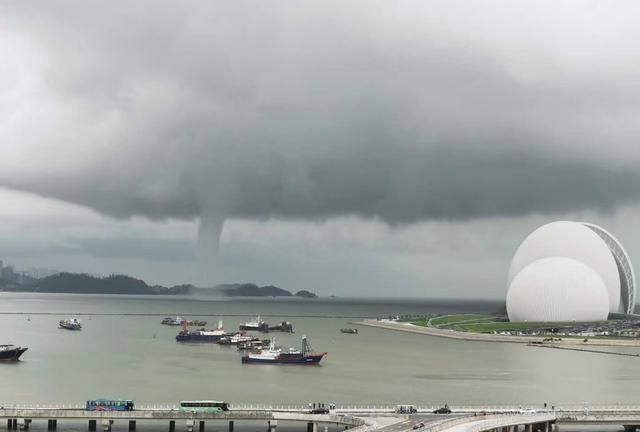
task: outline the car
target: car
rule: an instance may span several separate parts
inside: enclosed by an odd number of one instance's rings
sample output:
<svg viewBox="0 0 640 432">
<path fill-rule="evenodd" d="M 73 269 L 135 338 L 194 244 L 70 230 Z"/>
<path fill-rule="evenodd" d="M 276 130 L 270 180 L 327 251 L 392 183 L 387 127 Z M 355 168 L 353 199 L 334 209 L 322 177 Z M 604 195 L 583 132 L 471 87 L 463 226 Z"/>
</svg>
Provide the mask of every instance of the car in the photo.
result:
<svg viewBox="0 0 640 432">
<path fill-rule="evenodd" d="M 331 411 L 327 408 L 323 407 L 319 407 L 317 408 L 312 408 L 314 409 L 310 410 L 310 414 L 327 414 Z"/>
<path fill-rule="evenodd" d="M 414 424 L 412 428 L 412 429 L 416 430 L 414 429 L 419 429 L 425 426 L 425 423 L 424 422 L 421 422 Z"/>
<path fill-rule="evenodd" d="M 451 413 L 451 409 L 447 406 L 444 406 L 433 411 L 434 414 L 449 414 Z"/>
<path fill-rule="evenodd" d="M 520 410 L 521 415 L 522 414 L 534 414 L 538 412 L 534 409 L 528 408 L 524 408 Z"/>
</svg>

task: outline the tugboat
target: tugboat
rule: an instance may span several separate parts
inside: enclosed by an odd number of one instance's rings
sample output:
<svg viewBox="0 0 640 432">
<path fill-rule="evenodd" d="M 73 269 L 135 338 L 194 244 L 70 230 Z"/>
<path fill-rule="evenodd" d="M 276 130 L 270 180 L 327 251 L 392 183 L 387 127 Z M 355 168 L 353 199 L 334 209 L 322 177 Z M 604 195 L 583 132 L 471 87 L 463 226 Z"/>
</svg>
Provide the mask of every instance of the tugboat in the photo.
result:
<svg viewBox="0 0 640 432">
<path fill-rule="evenodd" d="M 64 319 L 59 321 L 59 327 L 63 329 L 71 330 L 76 331 L 81 330 L 82 326 L 81 325 L 81 321 L 76 318 L 67 318 L 69 319 Z"/>
<path fill-rule="evenodd" d="M 0 361 L 18 361 L 21 355 L 29 349 L 27 348 L 23 348 L 19 346 L 11 345 L 0 345 Z"/>
<path fill-rule="evenodd" d="M 282 351 L 282 349 L 276 346 L 275 339 L 272 339 L 268 349 L 249 353 L 241 358 L 242 363 L 277 364 L 317 365 L 327 353 L 325 352 L 319 353 L 315 353 L 308 342 L 306 336 L 302 336 L 301 350 L 291 348 L 287 351 Z"/>
<path fill-rule="evenodd" d="M 260 316 L 257 316 L 253 321 L 249 321 L 245 323 L 240 325 L 239 328 L 242 331 L 260 331 L 264 329 L 266 326 L 268 329 L 268 325 L 262 320 Z"/>
<path fill-rule="evenodd" d="M 203 328 L 195 331 L 190 331 L 186 329 L 186 324 L 183 324 L 183 329 L 176 337 L 177 342 L 218 342 L 227 335 L 222 325 L 222 321 L 219 321 L 218 327 L 214 330 L 207 330 Z"/>
</svg>

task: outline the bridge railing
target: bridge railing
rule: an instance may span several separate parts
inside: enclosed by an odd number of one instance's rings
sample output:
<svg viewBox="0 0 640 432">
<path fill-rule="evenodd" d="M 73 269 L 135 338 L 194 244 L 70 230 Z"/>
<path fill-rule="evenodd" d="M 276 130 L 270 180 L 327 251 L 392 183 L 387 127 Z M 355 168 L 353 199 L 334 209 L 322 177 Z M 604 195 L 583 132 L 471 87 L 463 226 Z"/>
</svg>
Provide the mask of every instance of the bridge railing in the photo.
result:
<svg viewBox="0 0 640 432">
<path fill-rule="evenodd" d="M 475 413 L 483 411 L 490 413 L 520 413 L 524 410 L 533 410 L 538 413 L 550 412 L 561 413 L 617 413 L 640 412 L 640 405 L 592 405 L 584 404 L 576 405 L 546 406 L 521 404 L 523 405 L 488 405 L 464 406 L 448 405 L 454 413 Z M 247 411 L 296 412 L 307 413 L 311 409 L 307 404 L 231 404 L 230 411 Z M 0 409 L 31 410 L 85 410 L 85 404 L 74 403 L 68 404 L 49 403 L 21 404 L 0 401 Z M 375 414 L 396 413 L 397 405 L 337 405 L 331 412 L 348 414 L 367 413 Z M 176 404 L 165 404 L 135 404 L 135 410 L 146 411 L 165 411 L 177 410 L 181 408 Z M 423 405 L 425 406 L 416 406 L 418 413 L 430 413 L 443 405 L 433 406 Z"/>
</svg>

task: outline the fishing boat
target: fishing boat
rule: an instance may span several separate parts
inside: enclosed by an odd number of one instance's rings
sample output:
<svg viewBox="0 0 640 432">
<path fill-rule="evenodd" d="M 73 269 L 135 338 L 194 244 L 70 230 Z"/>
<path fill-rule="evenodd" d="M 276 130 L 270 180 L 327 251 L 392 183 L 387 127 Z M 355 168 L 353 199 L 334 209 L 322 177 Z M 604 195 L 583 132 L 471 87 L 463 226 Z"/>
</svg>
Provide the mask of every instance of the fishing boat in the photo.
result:
<svg viewBox="0 0 640 432">
<path fill-rule="evenodd" d="M 219 321 L 217 329 L 211 330 L 207 330 L 203 328 L 198 330 L 190 331 L 186 328 L 187 324 L 183 324 L 183 329 L 176 337 L 177 342 L 217 342 L 221 339 L 227 335 L 222 324 L 222 321 Z"/>
<path fill-rule="evenodd" d="M 160 322 L 164 325 L 175 326 L 185 326 L 183 325 L 192 326 L 206 326 L 207 322 L 198 320 L 189 320 L 178 317 L 173 318 L 171 317 L 166 317 Z"/>
<path fill-rule="evenodd" d="M 29 349 L 25 348 L 19 346 L 11 345 L 0 345 L 0 361 L 18 361 L 21 355 Z"/>
<path fill-rule="evenodd" d="M 76 318 L 68 318 L 59 321 L 59 327 L 63 329 L 77 331 L 82 329 L 82 326 L 80 320 Z"/>
<path fill-rule="evenodd" d="M 260 331 L 264 329 L 265 327 L 268 328 L 268 324 L 263 321 L 260 316 L 257 316 L 254 320 L 246 322 L 240 325 L 239 328 L 242 331 Z"/>
<path fill-rule="evenodd" d="M 273 337 L 268 348 L 257 351 L 251 352 L 241 358 L 242 363 L 253 364 L 282 364 L 313 365 L 317 365 L 327 353 L 325 352 L 319 353 L 315 353 L 308 342 L 306 336 L 302 337 L 301 349 L 291 348 L 287 351 L 283 351 L 280 347 L 277 346 Z"/>
</svg>

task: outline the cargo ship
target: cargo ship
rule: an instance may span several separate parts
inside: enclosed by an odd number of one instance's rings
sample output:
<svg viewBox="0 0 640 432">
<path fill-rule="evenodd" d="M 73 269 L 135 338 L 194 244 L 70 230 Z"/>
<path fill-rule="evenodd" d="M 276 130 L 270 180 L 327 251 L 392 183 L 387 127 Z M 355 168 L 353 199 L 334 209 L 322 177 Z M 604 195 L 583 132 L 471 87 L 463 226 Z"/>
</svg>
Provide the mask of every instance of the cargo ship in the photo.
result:
<svg viewBox="0 0 640 432">
<path fill-rule="evenodd" d="M 276 346 L 275 339 L 272 339 L 268 349 L 263 349 L 259 351 L 251 352 L 241 358 L 242 363 L 253 364 L 277 364 L 300 365 L 318 365 L 322 359 L 327 353 L 325 352 L 319 353 L 315 353 L 308 342 L 306 336 L 303 336 L 300 350 L 291 347 L 287 352 Z"/>
<path fill-rule="evenodd" d="M 19 346 L 11 345 L 0 345 L 0 361 L 15 361 L 19 360 L 20 356 L 29 349 L 27 348 L 23 348 Z"/>
<path fill-rule="evenodd" d="M 177 342 L 210 342 L 217 343 L 223 338 L 227 336 L 227 334 L 224 329 L 222 325 L 222 321 L 220 321 L 217 328 L 213 330 L 207 330 L 203 328 L 195 331 L 190 331 L 186 329 L 186 324 L 183 324 L 183 329 L 176 337 Z"/>
<path fill-rule="evenodd" d="M 64 319 L 59 321 L 59 327 L 63 329 L 77 331 L 82 329 L 82 326 L 80 320 L 76 318 L 67 318 L 69 319 Z"/>
</svg>

